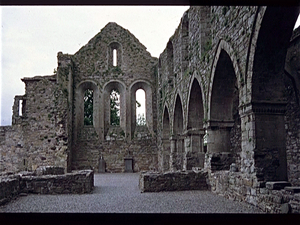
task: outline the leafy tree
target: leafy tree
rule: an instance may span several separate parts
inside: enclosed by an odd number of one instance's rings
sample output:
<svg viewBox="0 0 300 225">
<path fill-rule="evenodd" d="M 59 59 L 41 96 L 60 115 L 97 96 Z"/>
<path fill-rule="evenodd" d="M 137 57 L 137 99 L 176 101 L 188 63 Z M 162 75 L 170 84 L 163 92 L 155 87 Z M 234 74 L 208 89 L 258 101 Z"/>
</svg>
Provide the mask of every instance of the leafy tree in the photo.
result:
<svg viewBox="0 0 300 225">
<path fill-rule="evenodd" d="M 114 89 L 112 91 L 110 95 L 110 118 L 111 125 L 114 125 L 119 126 L 120 124 L 120 96 L 118 90 Z"/>
<path fill-rule="evenodd" d="M 144 114 L 143 112 L 143 114 L 138 114 L 137 116 L 136 123 L 139 127 L 140 126 L 146 125 L 146 120 Z M 136 102 L 136 108 L 141 107 L 141 102 L 140 104 L 137 100 Z"/>
<path fill-rule="evenodd" d="M 138 114 L 137 121 L 136 122 L 138 126 L 142 126 L 146 125 L 146 120 L 144 114 L 145 113 L 141 114 Z"/>
<path fill-rule="evenodd" d="M 84 97 L 84 125 L 93 125 L 93 90 L 89 89 L 88 88 L 85 92 Z"/>
</svg>

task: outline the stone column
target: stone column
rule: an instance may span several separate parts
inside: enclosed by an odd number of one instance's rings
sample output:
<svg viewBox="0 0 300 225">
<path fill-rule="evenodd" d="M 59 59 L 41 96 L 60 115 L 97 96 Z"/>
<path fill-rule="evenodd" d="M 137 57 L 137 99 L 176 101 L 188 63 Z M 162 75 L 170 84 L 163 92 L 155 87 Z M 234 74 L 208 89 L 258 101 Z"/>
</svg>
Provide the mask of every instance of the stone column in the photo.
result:
<svg viewBox="0 0 300 225">
<path fill-rule="evenodd" d="M 170 151 L 171 153 L 170 144 L 170 139 L 163 138 L 162 141 L 162 171 L 165 172 L 163 171 L 168 171 L 170 167 Z"/>
<path fill-rule="evenodd" d="M 229 152 L 230 150 L 230 131 L 234 124 L 233 120 L 228 122 L 218 121 L 210 121 L 209 124 L 207 131 L 208 131 L 207 144 L 207 149 L 208 153 L 212 153 Z"/>
<path fill-rule="evenodd" d="M 180 135 L 177 136 L 176 147 L 176 169 L 178 170 L 182 170 L 183 168 L 183 163 L 184 147 L 184 136 Z"/>
<path fill-rule="evenodd" d="M 131 140 L 132 132 L 132 119 L 133 119 L 131 114 L 133 113 L 132 111 L 132 107 L 131 102 L 135 107 L 135 103 L 132 103 L 131 100 L 131 95 L 130 90 L 125 91 L 123 92 L 126 93 L 124 97 L 125 97 L 125 104 L 126 106 L 124 110 L 123 111 L 124 114 L 119 116 L 121 121 L 121 116 L 124 120 L 125 124 L 124 128 L 120 123 L 120 125 L 124 131 L 125 132 L 125 136 L 126 140 L 130 141 Z M 121 106 L 122 108 L 122 105 Z"/>
<path fill-rule="evenodd" d="M 191 129 L 186 132 L 185 145 L 185 152 L 184 156 L 186 164 L 185 163 L 184 168 L 187 170 L 191 170 L 193 166 L 194 167 L 199 167 L 203 168 L 204 164 L 205 154 L 203 150 L 203 137 L 205 133 L 204 129 Z"/>
<path fill-rule="evenodd" d="M 205 165 L 208 166 L 212 171 L 219 170 L 229 170 L 231 164 L 233 159 L 231 154 L 230 153 L 230 133 L 232 126 L 233 128 L 234 122 L 232 121 L 226 121 L 228 122 L 220 121 L 209 121 L 207 131 L 208 134 L 207 139 L 207 153 L 210 159 L 209 161 L 209 165 Z"/>
<path fill-rule="evenodd" d="M 286 103 L 270 102 L 253 102 L 245 106 L 243 110 L 240 109 L 242 130 L 242 142 L 241 165 L 242 172 L 246 172 L 255 173 L 258 181 L 268 180 L 271 181 L 287 181 L 287 161 L 286 156 L 285 123 L 284 118 Z"/>
<path fill-rule="evenodd" d="M 170 166 L 170 171 L 173 171 L 171 172 L 175 171 L 176 167 L 175 164 L 176 166 L 176 141 L 177 141 L 175 137 L 173 136 L 171 136 L 170 139 L 170 164 L 169 168 Z"/>
</svg>

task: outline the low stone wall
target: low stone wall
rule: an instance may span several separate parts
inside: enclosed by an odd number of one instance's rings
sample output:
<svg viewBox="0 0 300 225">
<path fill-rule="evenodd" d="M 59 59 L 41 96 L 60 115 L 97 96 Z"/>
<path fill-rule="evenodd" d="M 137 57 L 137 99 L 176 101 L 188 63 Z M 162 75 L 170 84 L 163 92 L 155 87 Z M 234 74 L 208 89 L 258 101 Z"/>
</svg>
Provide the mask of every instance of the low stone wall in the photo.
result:
<svg viewBox="0 0 300 225">
<path fill-rule="evenodd" d="M 10 201 L 18 196 L 20 191 L 20 177 L 16 175 L 12 174 L 6 174 L 2 173 L 1 175 L 0 173 L 0 205 L 2 205 Z"/>
<path fill-rule="evenodd" d="M 56 175 L 48 174 L 49 171 L 55 171 L 55 174 L 61 170 L 58 168 L 45 168 L 38 171 L 32 172 L 23 172 L 16 174 L 2 174 L 0 177 L 0 205 L 4 204 L 9 201 L 17 197 L 21 193 L 48 194 L 78 194 L 89 193 L 93 190 L 94 184 L 94 172 L 90 170 L 73 171 L 72 173 L 62 174 Z M 43 173 L 40 175 L 35 175 L 38 174 Z M 47 175 L 42 175 L 46 173 Z"/>
<path fill-rule="evenodd" d="M 238 172 L 222 171 L 218 171 L 209 175 L 211 190 L 212 192 L 226 197 L 230 199 L 249 203 L 260 208 L 265 212 L 270 213 L 300 213 L 300 187 L 278 187 L 271 182 L 263 183 L 265 182 L 257 182 L 256 179 L 249 174 Z M 277 183 L 282 183 L 280 182 L 274 182 Z"/>
<path fill-rule="evenodd" d="M 94 184 L 94 175 L 92 170 L 85 170 L 81 171 L 76 171 L 72 173 L 69 173 L 61 175 L 53 175 L 31 176 L 26 176 L 21 178 L 20 183 L 20 187 L 21 191 L 26 193 L 45 194 L 79 194 L 88 193 L 92 191 Z"/>
<path fill-rule="evenodd" d="M 207 181 L 207 173 L 201 171 L 197 172 L 191 171 L 187 171 L 185 172 L 171 172 L 163 173 L 146 172 L 140 174 L 139 185 L 141 192 L 151 192 L 172 191 L 195 190 L 208 190 L 209 188 Z"/>
</svg>

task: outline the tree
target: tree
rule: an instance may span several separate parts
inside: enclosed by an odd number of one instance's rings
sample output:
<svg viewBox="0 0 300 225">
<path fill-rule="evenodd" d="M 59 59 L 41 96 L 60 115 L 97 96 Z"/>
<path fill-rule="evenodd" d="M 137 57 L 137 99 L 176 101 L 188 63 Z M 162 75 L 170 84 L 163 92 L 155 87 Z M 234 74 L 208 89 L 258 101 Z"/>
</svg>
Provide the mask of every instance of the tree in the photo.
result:
<svg viewBox="0 0 300 225">
<path fill-rule="evenodd" d="M 138 114 L 137 116 L 136 123 L 138 126 L 142 126 L 146 125 L 146 120 L 144 114 L 144 113 L 142 114 Z M 136 108 L 141 107 L 141 102 L 140 104 L 137 100 L 136 102 Z"/>
<path fill-rule="evenodd" d="M 138 114 L 137 121 L 136 122 L 138 126 L 142 126 L 146 125 L 146 120 L 144 114 L 145 113 L 141 114 Z"/>
<path fill-rule="evenodd" d="M 115 89 L 111 91 L 110 98 L 110 124 L 112 125 L 119 126 L 120 124 L 120 96 L 118 90 Z"/>
<path fill-rule="evenodd" d="M 93 125 L 93 90 L 89 89 L 88 88 L 85 92 L 84 97 L 84 125 Z"/>
</svg>

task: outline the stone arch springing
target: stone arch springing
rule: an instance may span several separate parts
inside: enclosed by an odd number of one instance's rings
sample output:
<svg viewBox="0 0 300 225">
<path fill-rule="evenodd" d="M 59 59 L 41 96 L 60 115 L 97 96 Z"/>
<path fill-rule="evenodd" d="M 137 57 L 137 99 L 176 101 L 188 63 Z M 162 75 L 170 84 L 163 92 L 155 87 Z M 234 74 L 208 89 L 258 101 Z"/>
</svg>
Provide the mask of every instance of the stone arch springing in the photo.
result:
<svg viewBox="0 0 300 225">
<path fill-rule="evenodd" d="M 119 127 L 123 130 L 121 131 L 125 136 L 126 126 L 126 89 L 124 84 L 119 81 L 110 81 L 109 83 L 105 84 L 103 94 L 103 103 L 104 109 L 103 107 L 104 115 L 104 136 L 106 136 L 111 126 L 110 119 L 110 95 L 112 91 L 113 90 L 117 90 L 120 95 L 120 123 Z"/>
<path fill-rule="evenodd" d="M 146 125 L 150 133 L 153 133 L 153 107 L 152 94 L 153 96 L 151 85 L 146 81 L 135 81 L 130 88 L 131 98 L 131 134 L 133 135 L 135 131 L 136 127 L 136 90 L 141 89 L 145 91 L 145 113 Z"/>
<path fill-rule="evenodd" d="M 291 164 L 296 163 L 291 160 L 287 162 L 286 142 L 289 137 L 286 133 L 285 126 L 285 116 L 287 104 L 285 92 L 286 92 L 284 80 L 285 76 L 284 70 L 287 50 L 296 20 L 299 14 L 299 7 L 259 7 L 256 20 L 253 30 L 251 42 L 247 75 L 248 87 L 249 91 L 248 95 L 251 100 L 251 111 L 248 117 L 253 119 L 249 125 L 252 135 L 248 137 L 255 139 L 251 147 L 254 152 L 254 164 L 258 180 L 268 181 L 281 180 L 288 180 L 289 173 L 287 164 Z"/>
<path fill-rule="evenodd" d="M 108 49 L 108 63 L 109 67 L 121 67 L 122 63 L 122 59 L 123 49 L 121 44 L 117 42 L 113 42 L 109 44 Z M 116 57 L 116 65 L 114 65 L 114 54 Z"/>
<path fill-rule="evenodd" d="M 226 51 L 219 46 L 219 54 L 215 59 L 214 63 L 216 63 L 213 72 L 209 95 L 209 101 L 208 128 L 208 143 L 207 145 L 208 153 L 212 154 L 211 163 L 211 170 L 228 170 L 231 163 L 235 162 L 241 150 L 241 123 L 239 115 L 239 85 L 237 81 L 237 77 L 235 72 L 236 68 L 229 55 Z"/>
<path fill-rule="evenodd" d="M 170 156 L 171 152 L 170 145 L 170 123 L 169 112 L 167 107 L 166 105 L 163 113 L 162 128 L 162 168 L 163 171 L 168 171 L 170 168 Z"/>
</svg>

